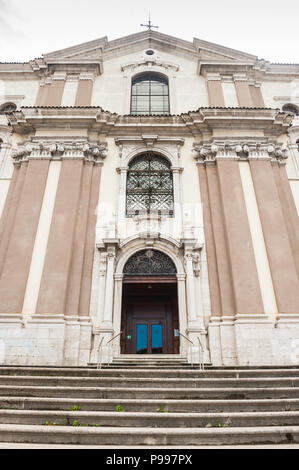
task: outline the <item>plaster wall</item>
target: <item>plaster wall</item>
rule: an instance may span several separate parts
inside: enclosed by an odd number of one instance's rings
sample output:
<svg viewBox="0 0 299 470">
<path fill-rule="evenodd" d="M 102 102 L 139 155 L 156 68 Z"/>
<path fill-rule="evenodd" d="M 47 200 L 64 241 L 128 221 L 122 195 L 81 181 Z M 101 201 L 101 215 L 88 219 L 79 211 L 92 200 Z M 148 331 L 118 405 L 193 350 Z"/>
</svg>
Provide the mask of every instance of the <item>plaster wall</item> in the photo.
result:
<svg viewBox="0 0 299 470">
<path fill-rule="evenodd" d="M 39 87 L 39 80 L 25 80 L 27 79 L 21 80 L 0 80 L 0 96 L 7 95 L 20 97 L 20 106 L 34 106 L 36 99 Z M 15 101 L 14 99 L 10 101 Z"/>
<path fill-rule="evenodd" d="M 261 84 L 261 88 L 262 94 L 264 99 L 265 107 L 277 108 L 281 108 L 282 104 L 277 100 L 274 99 L 274 97 L 291 97 L 295 98 L 294 91 L 294 82 L 290 81 L 282 81 L 276 80 L 278 81 L 263 81 Z"/>
<path fill-rule="evenodd" d="M 68 79 L 66 80 L 62 98 L 61 105 L 62 106 L 74 106 L 75 104 L 76 93 L 78 88 L 78 80 L 77 78 L 75 79 Z"/>
<path fill-rule="evenodd" d="M 298 217 L 299 215 L 299 179 L 292 179 L 290 180 L 289 180 L 293 195 L 295 202 L 296 207 L 298 212 Z"/>
<path fill-rule="evenodd" d="M 208 106 L 208 97 L 205 83 L 205 79 L 197 74 L 197 64 L 195 60 L 180 57 L 157 50 L 157 55 L 163 61 L 179 65 L 179 70 L 175 71 L 171 69 L 164 69 L 165 75 L 169 75 L 169 85 L 174 87 L 174 94 L 176 103 L 170 102 L 170 114 L 177 114 L 195 110 L 201 106 Z M 92 106 L 100 106 L 105 110 L 122 114 L 130 114 L 129 97 L 125 97 L 130 91 L 130 87 L 127 83 L 126 77 L 128 73 L 126 70 L 122 72 L 121 67 L 126 64 L 129 64 L 142 59 L 144 50 L 141 50 L 135 53 L 120 57 L 110 58 L 104 61 L 104 71 L 103 75 L 96 77 L 94 85 L 92 99 Z M 137 66 L 133 73 L 139 73 Z M 163 72 L 163 67 L 161 67 L 161 72 Z"/>
</svg>

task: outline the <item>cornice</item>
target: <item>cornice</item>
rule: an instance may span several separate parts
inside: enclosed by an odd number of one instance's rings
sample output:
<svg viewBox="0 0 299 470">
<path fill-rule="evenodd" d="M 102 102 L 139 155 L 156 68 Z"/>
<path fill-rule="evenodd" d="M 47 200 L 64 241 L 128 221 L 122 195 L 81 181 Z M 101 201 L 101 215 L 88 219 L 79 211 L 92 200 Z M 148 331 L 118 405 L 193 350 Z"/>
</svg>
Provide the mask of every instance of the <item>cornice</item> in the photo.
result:
<svg viewBox="0 0 299 470">
<path fill-rule="evenodd" d="M 263 132 L 266 137 L 273 137 L 285 134 L 293 119 L 292 115 L 270 108 L 202 108 L 179 115 L 140 116 L 126 115 L 120 115 L 103 110 L 99 107 L 24 107 L 19 111 L 14 112 L 8 117 L 14 132 L 22 135 L 45 130 L 77 129 L 85 132 L 86 130 L 115 137 L 117 145 L 123 142 L 139 142 L 143 141 L 146 145 L 160 138 L 160 141 L 182 145 L 184 137 L 189 136 L 208 141 L 216 130 L 240 131 L 254 131 Z"/>
</svg>

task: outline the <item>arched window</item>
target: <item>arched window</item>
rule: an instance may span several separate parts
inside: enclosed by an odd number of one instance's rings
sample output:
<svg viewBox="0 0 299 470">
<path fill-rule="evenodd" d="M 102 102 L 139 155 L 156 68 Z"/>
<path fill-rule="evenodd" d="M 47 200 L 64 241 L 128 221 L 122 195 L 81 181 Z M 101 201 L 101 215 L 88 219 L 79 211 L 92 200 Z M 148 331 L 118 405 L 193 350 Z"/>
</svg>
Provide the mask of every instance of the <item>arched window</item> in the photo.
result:
<svg viewBox="0 0 299 470">
<path fill-rule="evenodd" d="M 167 78 L 155 73 L 146 73 L 134 78 L 132 82 L 131 103 L 131 114 L 138 115 L 165 115 L 169 114 L 169 99 L 168 82 Z"/>
<path fill-rule="evenodd" d="M 126 207 L 126 213 L 129 217 L 135 215 L 147 213 L 166 214 L 164 215 L 173 216 L 173 206 L 174 202 L 173 193 L 173 182 L 172 173 L 169 162 L 164 158 L 151 152 L 148 152 L 133 159 L 129 166 L 127 178 Z"/>
<path fill-rule="evenodd" d="M 17 107 L 14 103 L 8 102 L 10 103 L 6 103 L 1 106 L 0 107 L 0 114 L 8 114 L 15 111 Z"/>
<path fill-rule="evenodd" d="M 292 104 L 285 104 L 282 108 L 283 111 L 289 113 L 296 115 L 299 115 L 299 111 L 298 107 Z"/>
</svg>

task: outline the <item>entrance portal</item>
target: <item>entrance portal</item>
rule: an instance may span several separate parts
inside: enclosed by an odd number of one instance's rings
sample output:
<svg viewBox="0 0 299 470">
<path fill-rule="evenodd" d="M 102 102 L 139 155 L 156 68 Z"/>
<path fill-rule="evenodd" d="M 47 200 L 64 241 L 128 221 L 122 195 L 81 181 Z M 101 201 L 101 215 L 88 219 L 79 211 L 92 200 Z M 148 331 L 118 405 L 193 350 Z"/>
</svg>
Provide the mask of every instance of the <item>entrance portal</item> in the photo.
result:
<svg viewBox="0 0 299 470">
<path fill-rule="evenodd" d="M 126 354 L 179 354 L 179 337 L 177 333 L 179 329 L 176 267 L 171 259 L 165 253 L 152 249 L 146 249 L 135 253 L 127 262 L 124 267 L 124 278 L 122 304 L 122 312 L 121 329 L 123 333 L 121 340 L 121 353 Z"/>
<path fill-rule="evenodd" d="M 124 282 L 123 291 L 122 323 L 121 328 L 123 332 L 121 342 L 121 354 L 179 354 L 179 337 L 177 333 L 179 329 L 177 298 L 177 288 L 176 281 L 170 282 L 157 282 L 153 279 L 146 278 L 140 279 L 141 282 L 135 283 L 128 283 Z"/>
</svg>

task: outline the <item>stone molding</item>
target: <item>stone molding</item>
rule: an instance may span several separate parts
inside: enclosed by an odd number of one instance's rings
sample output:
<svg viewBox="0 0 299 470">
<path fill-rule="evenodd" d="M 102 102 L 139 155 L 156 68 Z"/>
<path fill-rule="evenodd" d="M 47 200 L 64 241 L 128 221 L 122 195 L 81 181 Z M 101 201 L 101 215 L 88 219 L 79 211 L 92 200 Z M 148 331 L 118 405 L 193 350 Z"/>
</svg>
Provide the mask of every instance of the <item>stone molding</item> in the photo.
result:
<svg viewBox="0 0 299 470">
<path fill-rule="evenodd" d="M 263 132 L 266 138 L 271 138 L 275 140 L 289 128 L 294 116 L 271 108 L 244 108 L 202 107 L 197 110 L 178 115 L 150 116 L 122 115 L 103 110 L 99 107 L 55 107 L 47 106 L 45 107 L 24 107 L 19 111 L 12 113 L 8 118 L 13 131 L 21 135 L 25 135 L 39 131 L 43 132 L 48 127 L 52 129 L 54 125 L 59 128 L 68 124 L 70 129 L 79 131 L 83 128 L 114 137 L 116 145 L 125 147 L 133 149 L 138 146 L 148 149 L 152 147 L 168 147 L 180 149 L 184 142 L 185 136 L 203 136 L 207 139 L 212 138 L 213 133 L 219 129 L 239 132 L 245 128 L 251 131 Z"/>
<path fill-rule="evenodd" d="M 9 153 L 10 153 L 12 144 L 11 143 L 12 130 L 11 129 L 8 125 L 8 123 L 5 115 L 0 115 L 0 177 L 2 176 Z"/>
<path fill-rule="evenodd" d="M 171 136 L 164 136 L 156 134 L 142 134 L 135 136 L 122 136 L 114 138 L 115 144 L 121 148 L 125 145 L 144 145 L 147 147 L 152 147 L 156 144 L 166 144 L 175 145 L 179 147 L 184 145 L 185 140 L 183 137 Z"/>
<path fill-rule="evenodd" d="M 180 68 L 179 64 L 169 62 L 160 58 L 154 50 L 154 55 L 146 55 L 145 51 L 141 59 L 136 61 L 131 62 L 121 65 L 121 70 L 124 71 L 129 70 L 133 72 L 134 71 L 138 72 L 140 68 L 147 67 L 152 67 L 154 66 L 163 68 L 165 70 L 174 70 L 176 73 Z"/>
<path fill-rule="evenodd" d="M 94 143 L 89 142 L 71 143 L 58 142 L 44 142 L 36 143 L 28 142 L 14 148 L 12 152 L 12 157 L 15 164 L 19 164 L 30 159 L 47 159 L 52 160 L 75 159 L 84 159 L 84 163 L 102 164 L 107 155 L 107 144 L 103 144 L 99 145 Z"/>
</svg>

